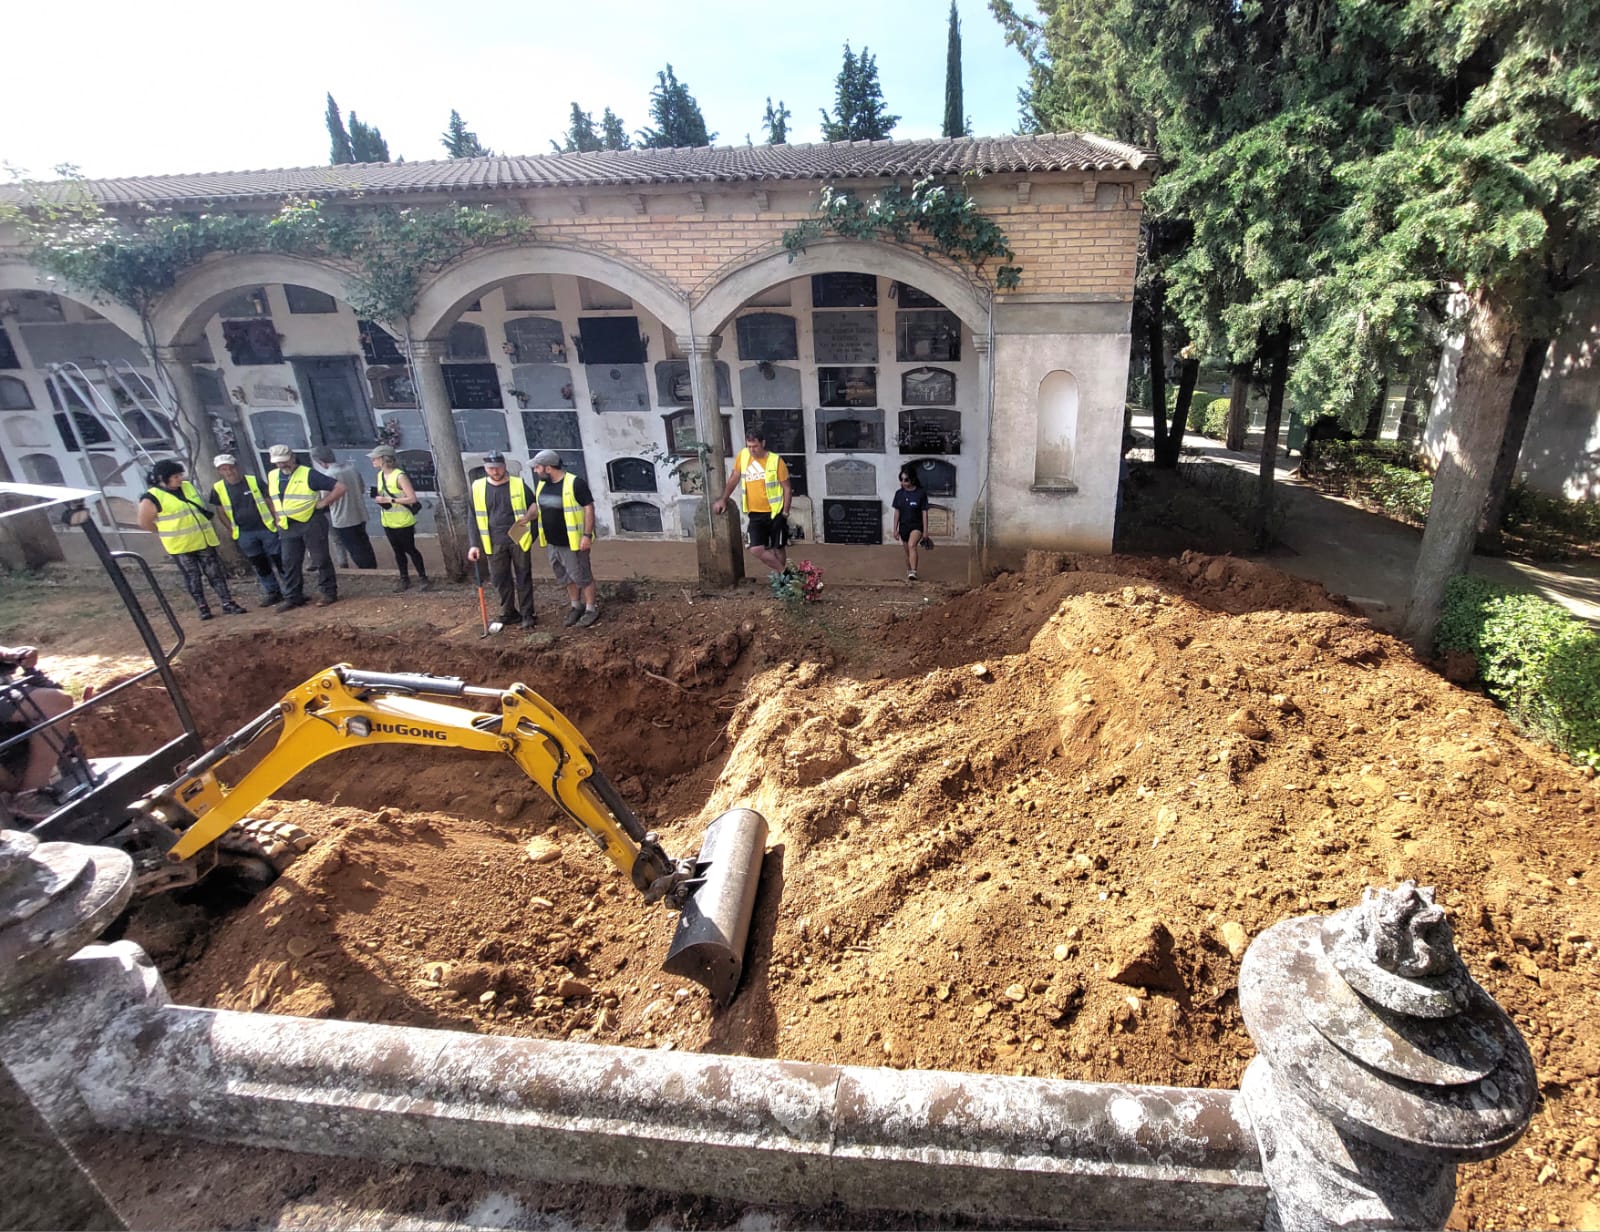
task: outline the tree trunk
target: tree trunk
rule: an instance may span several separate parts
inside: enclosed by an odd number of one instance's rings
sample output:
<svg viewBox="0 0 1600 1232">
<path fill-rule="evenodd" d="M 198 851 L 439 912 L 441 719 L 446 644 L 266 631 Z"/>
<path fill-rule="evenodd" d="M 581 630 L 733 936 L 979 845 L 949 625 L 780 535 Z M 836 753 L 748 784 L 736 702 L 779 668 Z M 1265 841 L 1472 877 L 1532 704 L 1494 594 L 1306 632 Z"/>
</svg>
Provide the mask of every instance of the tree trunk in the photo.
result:
<svg viewBox="0 0 1600 1232">
<path fill-rule="evenodd" d="M 1377 441 L 1381 434 L 1382 424 L 1387 405 L 1388 375 L 1386 371 L 1380 373 L 1377 391 L 1372 402 L 1369 406 L 1367 416 L 1360 436 L 1363 441 Z"/>
<path fill-rule="evenodd" d="M 1158 467 L 1173 469 L 1177 467 L 1181 451 L 1187 419 L 1198 375 L 1199 363 L 1198 358 L 1185 358 L 1182 363 L 1179 389 L 1170 425 L 1164 440 L 1155 450 L 1154 464 Z"/>
<path fill-rule="evenodd" d="M 1275 466 L 1287 375 L 1290 338 L 1289 326 L 1280 327 L 1269 339 L 1266 357 L 1269 367 L 1269 381 L 1264 436 L 1261 449 L 1256 508 L 1255 538 L 1257 550 L 1265 550 L 1271 543 L 1270 527 L 1275 477 Z"/>
<path fill-rule="evenodd" d="M 1238 452 L 1243 450 L 1249 422 L 1249 411 L 1248 402 L 1253 372 L 1253 364 L 1242 364 L 1233 366 L 1230 394 L 1230 404 L 1225 444 L 1227 449 Z"/>
<path fill-rule="evenodd" d="M 1506 305 L 1489 291 L 1474 292 L 1466 325 L 1449 428 L 1444 435 L 1444 451 L 1436 471 L 1428 515 L 1401 634 L 1421 651 L 1429 651 L 1449 579 L 1466 571 L 1475 543 L 1478 519 L 1485 505 L 1525 351 Z"/>
<path fill-rule="evenodd" d="M 1164 289 L 1158 281 L 1151 288 L 1147 334 L 1147 346 L 1151 377 L 1151 406 L 1155 436 L 1154 451 L 1156 458 L 1160 459 L 1166 446 L 1166 423 L 1164 331 L 1165 308 Z"/>
<path fill-rule="evenodd" d="M 1510 403 L 1505 433 L 1493 472 L 1483 515 L 1479 523 L 1480 546 L 1485 550 L 1498 552 L 1501 548 L 1501 531 L 1506 507 L 1551 342 L 1549 338 L 1537 338 L 1528 343 Z"/>
<path fill-rule="evenodd" d="M 14 563 L 25 569 L 36 570 L 50 563 L 64 560 L 63 551 L 46 510 L 30 513 L 18 513 L 0 518 L 0 563 Z M 0 514 L 12 508 L 24 508 L 31 502 L 24 498 L 0 498 Z M 0 482 L 15 482 L 14 477 L 4 456 L 0 453 Z"/>
</svg>

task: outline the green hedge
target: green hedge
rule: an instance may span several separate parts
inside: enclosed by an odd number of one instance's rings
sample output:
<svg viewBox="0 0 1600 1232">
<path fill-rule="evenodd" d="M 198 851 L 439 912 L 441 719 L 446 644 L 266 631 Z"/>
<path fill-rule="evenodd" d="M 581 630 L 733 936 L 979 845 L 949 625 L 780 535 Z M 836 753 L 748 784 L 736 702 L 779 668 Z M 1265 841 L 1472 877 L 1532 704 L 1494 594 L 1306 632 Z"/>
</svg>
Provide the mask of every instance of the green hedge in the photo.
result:
<svg viewBox="0 0 1600 1232">
<path fill-rule="evenodd" d="M 1226 437 L 1231 398 L 1219 397 L 1210 401 L 1205 410 L 1201 431 L 1204 435 L 1216 439 L 1222 439 Z"/>
<path fill-rule="evenodd" d="M 1476 656 L 1481 677 L 1490 695 L 1506 707 L 1514 722 L 1524 731 L 1547 740 L 1580 764 L 1600 768 L 1600 634 L 1562 608 L 1528 592 L 1511 590 L 1477 577 L 1459 576 L 1449 582 L 1435 640 L 1437 652 L 1460 651 Z"/>
<path fill-rule="evenodd" d="M 1391 516 L 1418 525 L 1425 523 L 1432 495 L 1432 478 L 1417 468 L 1417 458 L 1413 447 L 1396 442 L 1324 441 L 1316 447 L 1315 478 L 1320 487 L 1337 494 L 1374 503 Z"/>
</svg>

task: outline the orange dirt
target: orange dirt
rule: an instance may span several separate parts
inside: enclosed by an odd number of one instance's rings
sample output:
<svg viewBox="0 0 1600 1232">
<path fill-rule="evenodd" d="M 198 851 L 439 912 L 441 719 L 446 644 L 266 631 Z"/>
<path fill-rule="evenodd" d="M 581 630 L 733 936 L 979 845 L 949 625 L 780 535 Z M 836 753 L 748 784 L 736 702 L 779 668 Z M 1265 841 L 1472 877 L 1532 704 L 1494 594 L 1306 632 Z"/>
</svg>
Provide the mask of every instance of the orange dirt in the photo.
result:
<svg viewBox="0 0 1600 1232">
<path fill-rule="evenodd" d="M 220 736 L 326 663 L 463 674 L 482 684 L 524 679 L 584 729 L 607 771 L 675 851 L 688 849 L 718 810 L 745 803 L 766 813 L 772 833 L 743 990 L 727 1010 L 658 969 L 671 929 L 508 762 L 413 750 L 334 758 L 257 812 L 298 822 L 319 840 L 270 891 L 216 927 L 173 903 L 146 908 L 130 931 L 159 957 L 178 1000 L 229 1008 L 819 1061 L 1184 1085 L 1235 1086 L 1253 1050 L 1236 1007 L 1241 942 L 1281 919 L 1355 903 L 1366 886 L 1411 878 L 1437 887 L 1470 970 L 1517 1020 L 1539 1065 L 1543 1099 L 1530 1133 L 1505 1158 L 1463 1169 L 1453 1228 L 1597 1225 L 1600 1017 L 1596 996 L 1595 783 L 1546 749 L 1515 736 L 1490 702 L 1447 681 L 1318 587 L 1229 557 L 1178 559 L 1034 557 L 1026 570 L 942 602 L 921 603 L 907 589 L 843 592 L 795 613 L 761 597 L 613 604 L 590 636 L 485 644 L 418 609 L 411 625 L 211 637 L 187 656 L 184 674 L 207 736 Z M 1148 939 L 1157 921 L 1172 935 L 1172 953 L 1138 988 L 1107 978 Z M 149 722 L 156 698 L 126 703 L 118 722 Z M 147 1205 L 151 1219 L 179 1221 L 181 1207 Z M 129 1182 L 123 1200 L 158 1202 Z"/>
</svg>

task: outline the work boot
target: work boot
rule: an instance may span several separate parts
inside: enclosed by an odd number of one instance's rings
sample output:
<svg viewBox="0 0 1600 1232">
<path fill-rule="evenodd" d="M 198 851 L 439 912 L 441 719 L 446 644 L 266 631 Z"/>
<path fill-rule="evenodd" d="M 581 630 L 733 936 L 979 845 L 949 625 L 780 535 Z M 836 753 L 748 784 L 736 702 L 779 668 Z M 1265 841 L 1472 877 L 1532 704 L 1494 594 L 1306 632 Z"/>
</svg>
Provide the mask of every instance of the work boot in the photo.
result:
<svg viewBox="0 0 1600 1232">
<path fill-rule="evenodd" d="M 303 599 L 296 600 L 292 599 L 285 599 L 277 605 L 276 611 L 281 614 L 297 609 L 306 605 L 306 601 Z"/>
<path fill-rule="evenodd" d="M 584 610 L 582 605 L 571 605 L 563 621 L 565 627 L 570 627 L 576 625 L 583 614 Z"/>
<path fill-rule="evenodd" d="M 222 611 L 227 614 L 248 614 L 246 609 L 236 602 L 230 600 L 222 605 Z"/>
<path fill-rule="evenodd" d="M 599 616 L 598 608 L 586 608 L 576 622 L 577 627 L 590 627 L 598 620 Z"/>
<path fill-rule="evenodd" d="M 213 612 L 207 607 L 202 607 L 198 609 L 198 619 L 202 621 L 209 621 L 213 619 Z"/>
<path fill-rule="evenodd" d="M 520 618 L 520 627 L 524 629 L 530 629 L 536 626 L 536 616 L 531 613 Z"/>
<path fill-rule="evenodd" d="M 259 607 L 264 610 L 270 608 L 275 608 L 284 601 L 284 596 L 280 593 L 274 593 L 264 598 Z"/>
<path fill-rule="evenodd" d="M 419 576 L 418 590 L 425 593 L 432 591 L 432 582 L 425 576 Z"/>
<path fill-rule="evenodd" d="M 312 601 L 316 606 L 323 607 L 329 606 L 337 601 L 336 596 L 318 595 Z"/>
<path fill-rule="evenodd" d="M 402 577 L 392 589 L 394 593 L 401 593 L 410 590 L 410 582 L 408 578 Z"/>
</svg>

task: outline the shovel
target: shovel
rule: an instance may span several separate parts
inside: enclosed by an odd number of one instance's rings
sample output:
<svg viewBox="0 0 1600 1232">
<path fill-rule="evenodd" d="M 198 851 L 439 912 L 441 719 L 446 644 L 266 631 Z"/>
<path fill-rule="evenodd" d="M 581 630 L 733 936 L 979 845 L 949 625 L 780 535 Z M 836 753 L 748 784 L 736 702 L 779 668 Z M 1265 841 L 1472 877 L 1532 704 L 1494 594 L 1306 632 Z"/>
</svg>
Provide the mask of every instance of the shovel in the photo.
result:
<svg viewBox="0 0 1600 1232">
<path fill-rule="evenodd" d="M 492 632 L 487 612 L 487 606 L 485 592 L 485 585 L 481 557 L 473 561 L 476 583 L 477 595 L 482 623 L 482 631 L 480 639 L 488 636 Z"/>
</svg>

